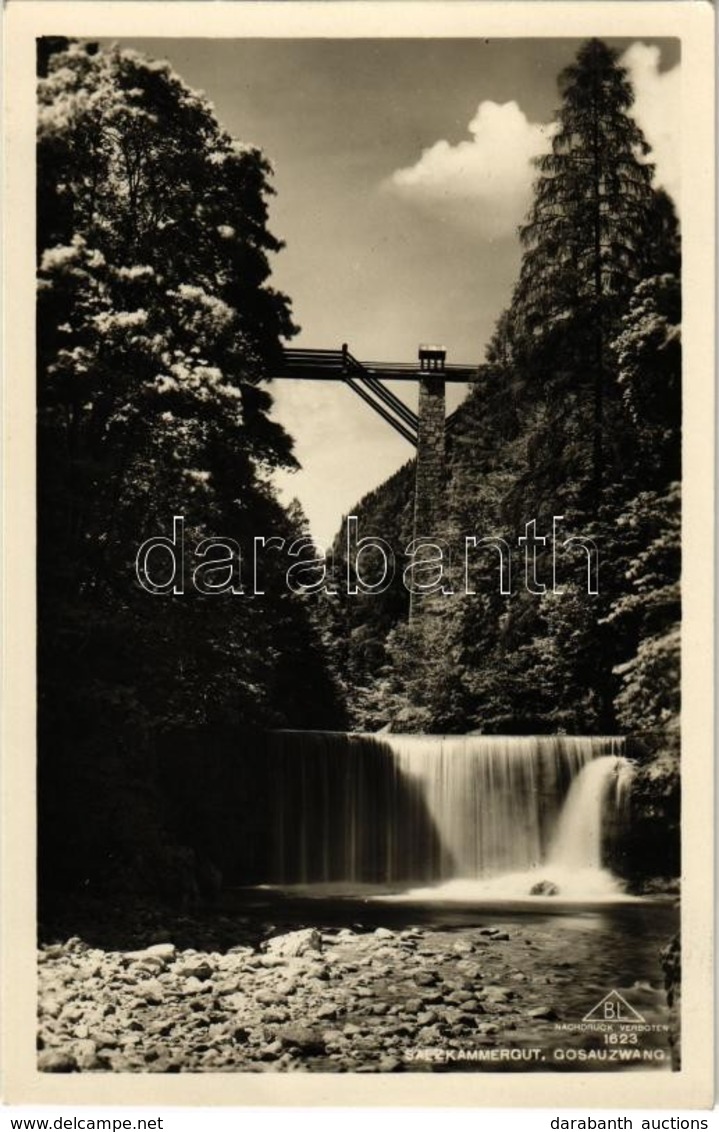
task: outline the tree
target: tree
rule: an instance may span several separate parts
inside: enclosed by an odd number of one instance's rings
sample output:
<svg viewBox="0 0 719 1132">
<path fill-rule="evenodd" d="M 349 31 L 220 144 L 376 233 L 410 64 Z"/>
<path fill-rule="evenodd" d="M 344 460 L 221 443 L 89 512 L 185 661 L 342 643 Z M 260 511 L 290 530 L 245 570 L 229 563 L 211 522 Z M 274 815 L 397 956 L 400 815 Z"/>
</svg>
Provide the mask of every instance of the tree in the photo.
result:
<svg viewBox="0 0 719 1132">
<path fill-rule="evenodd" d="M 135 554 L 145 538 L 171 533 L 173 514 L 184 516 L 188 577 L 192 577 L 191 548 L 210 535 L 229 538 L 246 551 L 256 533 L 293 537 L 293 521 L 275 499 L 267 474 L 276 466 L 295 466 L 291 438 L 268 416 L 272 398 L 260 383 L 271 373 L 284 339 L 295 333 L 288 299 L 269 286 L 270 256 L 282 247 L 267 228 L 270 167 L 261 153 L 234 140 L 221 128 L 207 99 L 190 90 L 168 65 L 129 51 L 53 42 L 40 52 L 38 140 L 38 472 L 40 752 L 41 804 L 55 814 L 45 824 L 42 859 L 52 867 L 64 854 L 73 877 L 88 859 L 107 864 L 100 846 L 116 845 L 115 856 L 128 871 L 141 834 L 127 816 L 132 809 L 145 832 L 144 858 L 159 861 L 163 803 L 153 769 L 153 752 L 162 733 L 193 728 L 337 723 L 341 710 L 307 606 L 286 590 L 283 565 L 269 561 L 266 597 L 189 592 L 165 597 L 144 592 L 135 579 Z M 74 825 L 81 845 L 68 859 L 61 830 Z M 288 655 L 299 657 L 291 696 L 286 688 Z"/>
<path fill-rule="evenodd" d="M 632 87 L 614 52 L 596 38 L 582 46 L 575 62 L 563 72 L 558 83 L 563 97 L 550 153 L 537 159 L 539 171 L 532 208 L 521 234 L 525 250 L 514 303 L 533 367 L 539 363 L 539 378 L 554 409 L 552 424 L 578 413 L 586 427 L 583 401 L 591 399 L 591 482 L 596 492 L 606 475 L 604 456 L 607 407 L 617 392 L 606 353 L 614 325 L 635 285 L 646 272 L 659 220 L 651 183 L 653 167 L 643 159 L 649 148 L 638 126 L 628 113 L 633 103 Z"/>
<path fill-rule="evenodd" d="M 621 323 L 618 334 L 612 345 L 618 369 L 617 384 L 626 415 L 631 422 L 635 439 L 633 472 L 644 489 L 663 489 L 668 484 L 679 479 L 681 472 L 681 447 L 679 442 L 682 402 L 681 292 L 679 277 L 668 273 L 643 280 L 631 296 L 628 310 Z"/>
<path fill-rule="evenodd" d="M 638 662 L 633 713 L 622 697 L 632 679 L 628 668 L 647 633 L 639 626 L 638 611 L 648 595 L 639 594 L 632 567 L 658 533 L 627 518 L 661 503 L 680 470 L 679 236 L 670 198 L 653 188 L 646 142 L 630 114 L 634 93 L 614 51 L 592 39 L 560 78 L 562 98 L 550 153 L 539 159 L 534 201 L 522 233 L 524 249 L 519 279 L 509 308 L 500 317 L 471 393 L 456 415 L 448 444 L 450 525 L 455 531 L 498 534 L 513 543 L 529 518 L 536 517 L 538 531 L 550 531 L 553 515 L 563 514 L 566 531 L 593 537 L 600 553 L 600 593 L 593 596 L 575 589 L 580 579 L 569 570 L 562 594 L 500 593 L 484 574 L 475 596 L 458 602 L 456 612 L 442 620 L 443 639 L 429 680 L 402 662 L 402 634 L 386 643 L 386 661 L 367 696 L 373 719 L 382 719 L 383 696 L 390 715 L 409 706 L 423 726 L 491 732 L 605 731 L 642 725 L 653 709 L 640 709 L 636 696 L 641 689 L 651 698 Z M 388 532 L 399 530 L 408 496 L 393 502 L 394 485 L 385 484 L 372 503 L 377 512 L 389 506 L 383 525 Z M 671 588 L 678 580 L 678 561 L 667 554 L 657 561 L 656 584 Z M 665 667 L 659 698 L 665 701 L 676 674 L 664 649 Z M 538 577 L 551 579 L 550 543 L 538 555 Z M 645 643 L 647 665 L 657 649 Z"/>
<path fill-rule="evenodd" d="M 66 601 L 78 602 L 98 612 L 110 607 L 114 582 L 126 593 L 135 550 L 143 539 L 163 532 L 175 511 L 184 514 L 189 538 L 215 533 L 241 538 L 276 509 L 261 473 L 275 465 L 293 463 L 290 438 L 267 417 L 271 397 L 256 384 L 269 371 L 281 337 L 293 333 L 287 300 L 267 286 L 268 254 L 281 246 L 266 229 L 269 166 L 259 152 L 234 142 L 219 126 L 207 101 L 188 89 L 169 67 L 125 50 L 91 51 L 74 42 L 48 58 L 48 76 L 39 83 L 38 190 L 39 301 L 38 312 L 39 518 L 43 643 L 41 654 L 57 672 L 58 646 L 69 630 Z M 190 608 L 185 606 L 172 624 L 190 624 Z"/>
</svg>

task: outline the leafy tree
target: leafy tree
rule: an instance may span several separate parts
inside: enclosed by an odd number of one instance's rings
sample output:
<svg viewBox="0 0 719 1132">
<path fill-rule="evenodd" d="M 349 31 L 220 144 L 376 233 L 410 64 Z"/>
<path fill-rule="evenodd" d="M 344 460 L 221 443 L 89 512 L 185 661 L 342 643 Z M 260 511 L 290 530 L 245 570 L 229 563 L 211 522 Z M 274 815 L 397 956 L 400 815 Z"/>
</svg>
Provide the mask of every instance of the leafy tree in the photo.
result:
<svg viewBox="0 0 719 1132">
<path fill-rule="evenodd" d="M 257 533 L 295 538 L 297 526 L 275 500 L 267 475 L 274 467 L 295 465 L 290 437 L 268 416 L 272 397 L 259 383 L 271 373 L 283 339 L 294 334 L 288 299 L 269 286 L 270 255 L 282 248 L 266 227 L 270 167 L 260 152 L 233 140 L 220 126 L 208 101 L 188 88 L 169 66 L 129 51 L 53 42 L 40 52 L 38 140 L 38 356 L 40 788 L 47 819 L 41 860 L 53 867 L 62 854 L 74 879 L 86 860 L 107 863 L 99 847 L 112 845 L 119 870 L 129 873 L 144 830 L 144 859 L 162 861 L 163 809 L 152 758 L 159 736 L 176 729 L 248 725 L 333 725 L 343 718 L 308 605 L 286 590 L 283 564 L 268 557 L 266 595 L 255 598 L 229 593 L 148 595 L 135 580 L 135 555 L 143 539 L 171 533 L 173 514 L 185 517 L 186 578 L 198 564 L 193 548 L 204 538 L 221 535 L 248 552 Z M 62 825 L 75 827 L 79 845 L 64 847 Z M 126 812 L 142 793 L 141 820 L 129 822 Z M 84 805 L 97 820 L 80 820 Z M 170 845 L 164 862 L 172 873 Z"/>
<path fill-rule="evenodd" d="M 633 473 L 644 488 L 663 489 L 668 483 L 678 480 L 681 473 L 681 446 L 679 442 L 682 403 L 681 332 L 681 292 L 679 278 L 672 273 L 643 279 L 632 294 L 628 308 L 612 346 L 618 368 L 617 383 L 625 412 L 632 425 L 635 440 Z"/>
</svg>

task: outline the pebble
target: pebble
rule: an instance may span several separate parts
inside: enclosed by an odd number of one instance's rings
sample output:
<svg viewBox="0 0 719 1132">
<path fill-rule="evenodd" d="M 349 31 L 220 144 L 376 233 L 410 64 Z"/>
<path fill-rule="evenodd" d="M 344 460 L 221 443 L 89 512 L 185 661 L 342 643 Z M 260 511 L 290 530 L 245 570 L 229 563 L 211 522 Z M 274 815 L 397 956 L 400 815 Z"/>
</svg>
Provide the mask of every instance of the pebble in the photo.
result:
<svg viewBox="0 0 719 1132">
<path fill-rule="evenodd" d="M 223 953 L 214 935 L 198 933 L 194 948 L 186 947 L 188 932 L 179 919 L 173 930 L 138 932 L 150 945 L 136 950 L 101 951 L 76 938 L 43 946 L 38 954 L 40 988 L 37 1068 L 44 1072 L 201 1072 L 272 1071 L 427 1072 L 426 1064 L 409 1060 L 405 1053 L 420 1046 L 492 1045 L 519 1023 L 549 1021 L 558 1017 L 550 1000 L 537 1002 L 537 985 L 546 975 L 546 962 L 517 936 L 521 959 L 506 930 L 496 926 L 462 930 L 362 928 L 283 930 L 276 926 L 257 927 L 258 948 L 229 940 Z M 473 954 L 481 943 L 481 966 Z"/>
<path fill-rule="evenodd" d="M 554 1009 L 550 1006 L 538 1006 L 525 1011 L 525 1016 L 528 1018 L 537 1019 L 556 1020 L 558 1019 L 558 1015 Z"/>
<path fill-rule="evenodd" d="M 77 1070 L 78 1066 L 74 1056 L 66 1052 L 51 1050 L 44 1050 L 39 1053 L 37 1062 L 38 1070 L 42 1072 L 67 1073 Z"/>
</svg>

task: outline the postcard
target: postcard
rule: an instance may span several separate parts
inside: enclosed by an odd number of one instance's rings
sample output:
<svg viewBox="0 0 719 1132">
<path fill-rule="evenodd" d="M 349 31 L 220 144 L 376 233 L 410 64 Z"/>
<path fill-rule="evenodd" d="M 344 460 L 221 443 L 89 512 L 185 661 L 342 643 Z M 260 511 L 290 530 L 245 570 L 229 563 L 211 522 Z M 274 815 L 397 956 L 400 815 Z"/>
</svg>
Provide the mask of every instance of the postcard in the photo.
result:
<svg viewBox="0 0 719 1132">
<path fill-rule="evenodd" d="M 8 1100 L 17 1103 L 708 1107 L 713 1103 L 712 876 L 714 247 L 713 10 L 707 3 L 59 3 L 11 1 L 7 9 L 5 515 L 4 1059 Z"/>
</svg>

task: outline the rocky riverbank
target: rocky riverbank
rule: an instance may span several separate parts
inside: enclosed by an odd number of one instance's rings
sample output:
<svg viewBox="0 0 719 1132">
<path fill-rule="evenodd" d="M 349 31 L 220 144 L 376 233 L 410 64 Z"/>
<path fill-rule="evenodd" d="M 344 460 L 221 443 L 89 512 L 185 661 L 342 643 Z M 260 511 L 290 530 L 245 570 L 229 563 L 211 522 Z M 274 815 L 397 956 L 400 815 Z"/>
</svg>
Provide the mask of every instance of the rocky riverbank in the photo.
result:
<svg viewBox="0 0 719 1132">
<path fill-rule="evenodd" d="M 389 1072 L 463 1067 L 462 1050 L 543 1049 L 556 1040 L 555 1021 L 566 1016 L 568 989 L 574 978 L 572 959 L 547 952 L 547 940 L 520 927 L 484 926 L 456 931 L 415 927 L 398 930 L 305 929 L 274 935 L 256 944 L 246 939 L 223 950 L 181 948 L 168 939 L 137 950 L 110 950 L 91 947 L 78 938 L 42 946 L 39 952 L 39 996 L 38 1067 L 46 1072 L 193 1072 L 293 1070 Z M 467 1060 L 466 1069 L 539 1069 L 544 1056 L 514 1054 L 515 1061 Z M 645 987 L 644 1000 L 663 1010 L 663 991 Z M 430 1051 L 445 1050 L 443 1059 L 435 1062 Z"/>
</svg>

